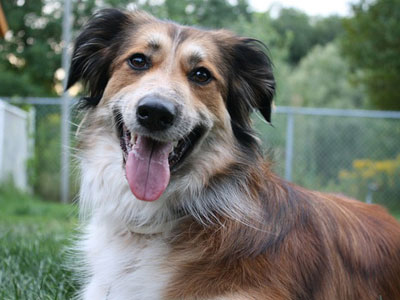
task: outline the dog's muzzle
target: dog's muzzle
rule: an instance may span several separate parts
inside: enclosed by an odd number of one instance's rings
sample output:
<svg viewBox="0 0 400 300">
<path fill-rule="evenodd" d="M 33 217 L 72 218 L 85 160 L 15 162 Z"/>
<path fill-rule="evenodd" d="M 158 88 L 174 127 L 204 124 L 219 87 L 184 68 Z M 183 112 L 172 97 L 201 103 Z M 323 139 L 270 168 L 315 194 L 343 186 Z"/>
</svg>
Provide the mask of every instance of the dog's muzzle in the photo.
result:
<svg viewBox="0 0 400 300">
<path fill-rule="evenodd" d="M 116 112 L 116 120 L 118 120 L 121 147 L 124 156 L 126 177 L 131 190 L 138 200 L 153 201 L 158 199 L 166 189 L 170 179 L 171 172 L 175 171 L 192 151 L 206 131 L 206 129 L 203 125 L 199 124 L 193 128 L 184 128 L 178 105 L 171 101 L 161 96 L 148 95 L 139 100 L 134 115 L 137 127 L 132 129 L 127 127 L 120 112 Z M 171 133 L 180 131 L 180 134 L 171 134 Z M 164 137 L 173 135 L 171 139 Z"/>
</svg>

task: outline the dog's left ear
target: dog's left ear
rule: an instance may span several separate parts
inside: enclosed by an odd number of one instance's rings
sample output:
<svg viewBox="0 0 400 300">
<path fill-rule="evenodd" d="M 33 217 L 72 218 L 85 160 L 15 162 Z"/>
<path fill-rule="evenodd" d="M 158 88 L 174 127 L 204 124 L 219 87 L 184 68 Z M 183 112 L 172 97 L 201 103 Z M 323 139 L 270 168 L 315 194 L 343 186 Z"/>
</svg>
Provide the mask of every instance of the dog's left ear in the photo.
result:
<svg viewBox="0 0 400 300">
<path fill-rule="evenodd" d="M 233 121 L 236 125 L 246 129 L 250 124 L 249 114 L 255 109 L 260 111 L 266 121 L 271 122 L 271 110 L 272 102 L 275 92 L 275 82 L 272 70 L 272 64 L 269 58 L 265 52 L 266 46 L 261 42 L 257 40 L 249 38 L 237 38 L 234 43 L 230 48 L 230 81 L 228 89 L 227 102 L 227 107 Z"/>
</svg>

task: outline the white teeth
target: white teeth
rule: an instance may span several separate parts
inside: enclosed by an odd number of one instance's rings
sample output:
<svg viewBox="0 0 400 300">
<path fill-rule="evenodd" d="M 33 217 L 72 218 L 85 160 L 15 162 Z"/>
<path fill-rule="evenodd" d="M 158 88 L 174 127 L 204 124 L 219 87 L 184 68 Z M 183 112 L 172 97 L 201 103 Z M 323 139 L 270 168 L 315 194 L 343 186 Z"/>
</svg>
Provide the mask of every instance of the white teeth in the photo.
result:
<svg viewBox="0 0 400 300">
<path fill-rule="evenodd" d="M 172 153 L 174 149 L 174 144 L 171 144 L 171 146 L 168 152 L 168 154 Z"/>
<path fill-rule="evenodd" d="M 137 140 L 137 135 L 136 134 L 132 136 L 130 141 L 132 145 L 135 145 Z"/>
<path fill-rule="evenodd" d="M 177 147 L 179 141 L 175 141 L 173 144 L 173 148 Z"/>
</svg>

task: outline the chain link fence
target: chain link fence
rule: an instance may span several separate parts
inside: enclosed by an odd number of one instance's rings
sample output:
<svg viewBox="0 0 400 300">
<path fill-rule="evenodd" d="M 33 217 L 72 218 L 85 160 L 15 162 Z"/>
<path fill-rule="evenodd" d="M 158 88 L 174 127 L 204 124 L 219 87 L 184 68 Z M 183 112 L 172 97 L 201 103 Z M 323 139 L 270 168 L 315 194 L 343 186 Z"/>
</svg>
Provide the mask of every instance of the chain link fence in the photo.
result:
<svg viewBox="0 0 400 300">
<path fill-rule="evenodd" d="M 259 117 L 254 119 L 267 154 L 275 163 L 275 170 L 285 178 L 298 184 L 311 189 L 344 194 L 364 201 L 382 204 L 395 213 L 400 213 L 400 112 L 325 109 L 278 107 L 273 119 L 273 127 L 264 124 Z"/>
<path fill-rule="evenodd" d="M 273 126 L 268 125 L 255 113 L 254 122 L 264 147 L 266 155 L 273 160 L 275 171 L 283 177 L 307 188 L 329 192 L 345 194 L 363 201 L 379 203 L 396 213 L 400 213 L 400 112 L 299 108 L 277 107 L 273 117 Z M 56 201 L 60 199 L 62 177 L 61 155 L 62 151 L 61 142 L 61 100 L 57 98 L 15 100 L 2 98 L 26 109 L 34 109 L 35 113 L 34 147 L 35 152 L 28 164 L 29 181 L 35 193 L 48 200 Z M 75 197 L 78 190 L 77 169 L 73 159 L 71 159 L 69 176 L 70 182 L 70 199 Z M 71 117 L 70 148 L 74 149 L 74 133 L 78 120 L 76 111 L 72 109 Z"/>
</svg>

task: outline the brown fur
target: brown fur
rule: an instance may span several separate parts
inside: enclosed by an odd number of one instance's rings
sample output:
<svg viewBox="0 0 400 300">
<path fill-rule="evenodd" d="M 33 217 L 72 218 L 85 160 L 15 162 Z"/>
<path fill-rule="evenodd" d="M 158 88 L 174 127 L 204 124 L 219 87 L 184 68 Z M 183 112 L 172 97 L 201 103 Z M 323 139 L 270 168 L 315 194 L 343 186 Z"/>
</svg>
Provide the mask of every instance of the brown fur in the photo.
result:
<svg viewBox="0 0 400 300">
<path fill-rule="evenodd" d="M 93 130 L 103 127 L 112 128 L 108 106 L 113 106 L 123 93 L 135 91 L 127 107 L 133 111 L 144 92 L 153 91 L 168 95 L 170 100 L 184 105 L 186 111 L 195 111 L 214 119 L 214 124 L 202 147 L 202 151 L 216 152 L 214 156 L 200 152 L 197 157 L 189 157 L 186 165 L 173 178 L 183 178 L 190 167 L 202 173 L 202 189 L 200 195 L 223 193 L 224 188 L 235 186 L 248 207 L 249 215 L 242 220 L 218 211 L 210 211 L 214 222 L 204 222 L 193 216 L 178 226 L 169 240 L 172 250 L 168 260 L 176 271 L 165 293 L 165 299 L 228 299 L 293 299 L 317 300 L 341 299 L 391 300 L 400 299 L 400 225 L 380 206 L 366 204 L 341 196 L 308 191 L 285 181 L 273 174 L 269 165 L 262 157 L 251 129 L 250 112 L 257 108 L 269 122 L 274 83 L 269 60 L 252 39 L 243 39 L 227 31 L 205 31 L 161 21 L 140 12 L 129 14 L 112 10 L 97 14 L 77 40 L 69 86 L 81 79 L 85 82 L 89 93 L 86 104 L 93 107 L 84 122 L 86 133 L 82 148 L 89 147 L 90 139 L 94 139 Z M 133 72 L 125 62 L 133 53 L 143 53 L 152 57 L 152 68 L 143 73 Z M 200 64 L 211 71 L 215 79 L 205 86 L 197 85 L 187 80 L 188 72 Z M 198 47 L 207 55 L 199 59 Z"/>
<path fill-rule="evenodd" d="M 247 299 L 381 299 L 400 299 L 400 225 L 381 206 L 364 204 L 348 198 L 308 191 L 283 181 L 272 174 L 267 165 L 262 181 L 268 183 L 264 186 L 265 196 L 270 203 L 259 204 L 261 209 L 263 204 L 269 206 L 271 216 L 265 216 L 265 225 L 257 230 L 228 219 L 219 220 L 225 226 L 203 227 L 194 221 L 182 225 L 178 237 L 172 241 L 174 248 L 170 259 L 178 264 L 179 269 L 167 293 L 167 299 L 210 299 L 222 294 L 230 293 L 247 295 Z M 261 199 L 252 199 L 258 203 Z"/>
</svg>

